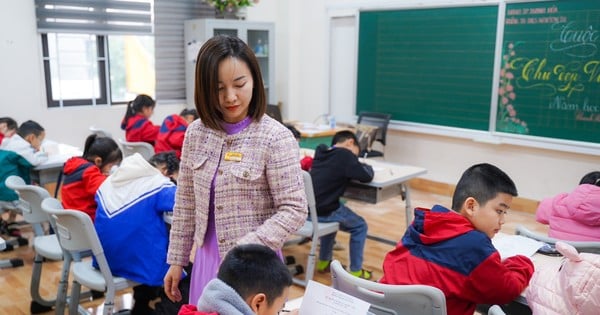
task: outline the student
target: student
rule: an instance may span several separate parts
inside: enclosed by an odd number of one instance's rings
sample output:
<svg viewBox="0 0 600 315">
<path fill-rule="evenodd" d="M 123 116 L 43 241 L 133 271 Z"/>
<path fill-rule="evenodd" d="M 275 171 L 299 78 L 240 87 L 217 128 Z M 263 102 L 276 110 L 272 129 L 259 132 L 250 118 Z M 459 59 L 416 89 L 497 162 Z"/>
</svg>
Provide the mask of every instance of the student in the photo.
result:
<svg viewBox="0 0 600 315">
<path fill-rule="evenodd" d="M 200 49 L 197 60 L 197 72 L 195 88 L 195 102 L 200 118 L 189 125 L 185 137 L 178 181 L 177 199 L 173 215 L 167 261 L 171 265 L 165 279 L 165 292 L 172 301 L 179 301 L 182 295 L 177 288 L 184 266 L 188 264 L 189 256 L 195 256 L 190 289 L 190 301 L 196 301 L 207 283 L 215 277 L 221 260 L 234 245 L 252 243 L 263 244 L 274 250 L 280 250 L 288 236 L 301 227 L 307 216 L 307 206 L 302 177 L 297 154 L 289 154 L 299 150 L 297 143 L 285 126 L 266 115 L 266 97 L 258 61 L 250 48 L 240 38 L 223 35 L 218 35 L 208 40 Z M 195 254 L 191 249 L 195 243 Z"/>
<path fill-rule="evenodd" d="M 302 157 L 300 161 L 301 169 L 309 172 L 312 166 L 313 159 L 311 156 L 305 155 L 306 156 Z M 286 125 L 288 124 L 284 125 L 291 131 L 293 135 L 297 142 L 300 142 L 301 138 L 301 133 L 292 125 Z"/>
<path fill-rule="evenodd" d="M 97 205 L 95 199 L 95 195 L 98 189 L 110 173 L 111 170 L 120 163 L 123 158 L 122 153 L 117 144 L 112 138 L 100 137 L 94 134 L 90 134 L 86 140 L 82 157 L 72 157 L 65 162 L 63 169 L 64 176 L 61 191 L 61 198 L 62 204 L 65 209 L 73 209 L 80 210 L 88 214 L 94 222 Z"/>
<path fill-rule="evenodd" d="M 153 114 L 155 106 L 155 101 L 148 95 L 141 94 L 127 104 L 126 112 L 121 124 L 121 129 L 125 130 L 126 136 L 126 140 L 130 142 L 146 142 L 152 145 L 155 143 L 160 127 L 153 124 L 149 119 Z"/>
<path fill-rule="evenodd" d="M 177 315 L 276 315 L 280 314 L 288 297 L 289 289 L 293 282 L 288 269 L 275 252 L 266 246 L 257 244 L 247 244 L 235 247 L 228 252 L 219 269 L 217 277 L 209 282 L 198 302 L 197 308 L 192 305 L 185 305 Z M 285 314 L 298 315 L 298 310 L 290 312 L 286 310 Z"/>
<path fill-rule="evenodd" d="M 148 162 L 138 153 L 123 159 L 120 167 L 103 182 L 96 194 L 97 207 L 95 225 L 98 236 L 102 244 L 107 261 L 113 274 L 141 284 L 133 288 L 133 297 L 135 301 L 131 314 L 150 314 L 152 310 L 148 303 L 158 297 L 163 282 L 163 278 L 169 267 L 166 260 L 169 237 L 166 223 L 163 218 L 164 212 L 171 212 L 174 206 L 176 185 Z M 173 153 L 159 153 L 173 155 L 173 159 L 163 159 L 169 161 L 178 162 Z M 170 167 L 176 169 L 177 165 Z"/>
<path fill-rule="evenodd" d="M 533 264 L 528 257 L 517 255 L 501 261 L 499 253 L 492 244 L 491 239 L 501 228 L 504 223 L 505 216 L 517 191 L 513 182 L 505 173 L 495 166 L 483 163 L 471 166 L 464 172 L 455 189 L 452 201 L 452 211 L 440 205 L 435 205 L 432 209 L 416 208 L 414 220 L 395 249 L 389 252 L 384 259 L 383 268 L 384 276 L 379 282 L 389 284 L 422 284 L 436 287 L 443 291 L 446 298 L 448 315 L 472 315 L 477 304 L 506 304 L 518 297 L 527 286 L 534 270 Z"/>
<path fill-rule="evenodd" d="M 316 149 L 310 173 L 314 187 L 317 213 L 319 222 L 338 222 L 340 230 L 350 233 L 349 249 L 350 253 L 350 273 L 360 278 L 371 279 L 372 273 L 362 268 L 364 247 L 368 228 L 365 220 L 354 212 L 344 204 L 340 202 L 340 198 L 344 193 L 349 180 L 358 180 L 362 182 L 370 182 L 374 176 L 374 172 L 371 166 L 360 162 L 358 158 L 359 149 L 356 137 L 351 131 L 339 131 L 333 136 L 331 148 L 322 143 Z M 336 233 L 327 235 L 320 238 L 320 245 L 319 260 L 317 264 L 317 271 L 328 272 L 332 257 L 332 254 Z"/>
<path fill-rule="evenodd" d="M 554 197 L 545 199 L 540 202 L 536 214 L 536 220 L 541 223 L 550 225 L 548 235 L 557 239 L 573 241 L 600 241 L 600 171 L 595 171 L 587 174 L 582 178 L 578 186 L 570 193 L 562 193 Z"/>
<path fill-rule="evenodd" d="M 43 127 L 36 122 L 29 120 L 20 125 L 16 133 L 10 137 L 5 137 L 0 145 L 0 149 L 5 150 L 12 151 L 18 154 L 28 161 L 34 167 L 47 161 L 48 157 L 46 153 L 41 150 L 41 145 L 45 137 L 45 131 Z"/>
<path fill-rule="evenodd" d="M 171 151 L 175 151 L 177 157 L 181 158 L 181 151 L 185 134 L 188 124 L 198 118 L 197 110 L 185 109 L 178 115 L 174 114 L 166 117 L 161 126 L 154 147 L 156 153 Z"/>
<path fill-rule="evenodd" d="M 9 138 L 13 136 L 17 131 L 18 126 L 16 121 L 13 119 L 9 117 L 1 117 L 0 120 L 0 144 L 1 144 L 4 138 Z"/>
</svg>

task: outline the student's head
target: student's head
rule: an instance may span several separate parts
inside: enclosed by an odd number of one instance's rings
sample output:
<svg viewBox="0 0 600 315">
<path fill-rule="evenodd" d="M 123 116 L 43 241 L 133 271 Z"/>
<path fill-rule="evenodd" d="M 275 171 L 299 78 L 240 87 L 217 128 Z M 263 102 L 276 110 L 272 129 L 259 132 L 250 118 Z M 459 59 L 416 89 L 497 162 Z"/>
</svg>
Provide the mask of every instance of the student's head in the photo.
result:
<svg viewBox="0 0 600 315">
<path fill-rule="evenodd" d="M 195 104 L 201 120 L 208 127 L 217 130 L 223 130 L 221 122 L 237 123 L 249 115 L 256 122 L 266 113 L 266 97 L 260 67 L 252 50 L 240 38 L 223 35 L 219 35 L 210 39 L 203 45 L 198 53 L 195 78 Z"/>
<path fill-rule="evenodd" d="M 185 119 L 188 123 L 190 123 L 199 118 L 198 114 L 196 109 L 189 109 L 185 108 L 187 109 L 182 110 L 180 114 L 181 117 Z"/>
<path fill-rule="evenodd" d="M 257 315 L 276 315 L 283 307 L 287 299 L 289 288 L 292 284 L 292 280 L 290 272 L 274 251 L 264 245 L 254 244 L 238 245 L 230 250 L 223 260 L 218 272 L 217 277 L 236 291 L 248 304 Z"/>
<path fill-rule="evenodd" d="M 125 116 L 124 121 L 127 122 L 129 118 L 139 114 L 149 119 L 153 114 L 156 103 L 150 96 L 143 94 L 139 94 L 135 99 L 131 101 L 127 104 Z"/>
<path fill-rule="evenodd" d="M 103 174 L 108 175 L 113 167 L 117 165 L 122 161 L 123 157 L 122 153 L 116 142 L 112 138 L 104 137 L 100 137 L 95 134 L 91 134 L 86 139 L 84 147 L 83 158 L 95 164 L 100 169 Z"/>
<path fill-rule="evenodd" d="M 474 226 L 478 230 L 484 233 L 491 238 L 499 231 L 504 222 L 507 211 L 510 207 L 514 196 L 517 196 L 517 190 L 514 183 L 508 175 L 494 165 L 484 163 L 474 165 L 467 169 L 463 174 L 456 186 L 452 201 L 452 209 L 460 213 L 468 219 Z"/>
<path fill-rule="evenodd" d="M 1 117 L 0 120 L 0 133 L 7 137 L 11 137 L 13 134 L 17 132 L 18 125 L 16 121 L 13 119 L 9 117 Z"/>
<path fill-rule="evenodd" d="M 600 171 L 594 171 L 585 175 L 581 180 L 579 184 L 589 184 L 593 185 L 600 186 Z"/>
<path fill-rule="evenodd" d="M 149 161 L 151 165 L 158 169 L 164 176 L 168 177 L 175 182 L 177 181 L 180 161 L 177 157 L 174 151 L 169 151 L 163 152 L 158 153 L 151 157 Z"/>
<path fill-rule="evenodd" d="M 41 125 L 34 121 L 30 120 L 24 122 L 20 125 L 18 129 L 17 134 L 30 143 L 33 148 L 37 151 L 39 151 L 41 147 L 41 143 L 42 143 L 45 137 L 45 129 Z"/>
<path fill-rule="evenodd" d="M 358 145 L 358 141 L 356 135 L 350 131 L 344 130 L 336 133 L 332 140 L 332 146 L 345 148 L 351 151 L 358 156 L 360 149 Z"/>
</svg>

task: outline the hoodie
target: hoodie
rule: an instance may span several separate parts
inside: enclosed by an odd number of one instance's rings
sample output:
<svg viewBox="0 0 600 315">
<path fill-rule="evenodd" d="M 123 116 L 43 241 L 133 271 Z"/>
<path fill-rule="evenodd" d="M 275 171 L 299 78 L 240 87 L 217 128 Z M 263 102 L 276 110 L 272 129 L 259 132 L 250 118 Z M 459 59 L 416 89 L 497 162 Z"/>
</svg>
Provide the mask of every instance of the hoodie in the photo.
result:
<svg viewBox="0 0 600 315">
<path fill-rule="evenodd" d="M 118 169 L 103 182 L 96 194 L 96 201 L 98 205 L 95 223 L 96 230 L 103 247 L 108 264 L 113 274 L 150 286 L 162 286 L 164 277 L 169 267 L 166 261 L 169 236 L 163 217 L 164 212 L 171 212 L 174 205 L 176 186 L 143 158 L 141 154 L 137 153 L 125 158 Z"/>
<path fill-rule="evenodd" d="M 127 122 L 123 120 L 121 124 L 121 129 L 125 130 L 126 136 L 126 140 L 129 142 L 147 142 L 154 146 L 159 130 L 159 126 L 154 125 L 149 119 L 140 114 L 137 114 L 129 118 Z"/>
<path fill-rule="evenodd" d="M 13 136 L 4 138 L 0 145 L 0 149 L 14 152 L 18 154 L 28 161 L 33 167 L 40 165 L 48 160 L 48 156 L 46 152 L 41 151 L 37 151 L 31 146 L 32 145 L 18 134 L 14 134 Z"/>
<path fill-rule="evenodd" d="M 531 260 L 524 256 L 514 256 L 501 261 L 500 256 L 487 235 L 479 231 L 463 216 L 442 206 L 436 205 L 432 209 L 416 208 L 414 220 L 395 249 L 389 252 L 384 259 L 383 266 L 384 276 L 379 282 L 389 284 L 420 284 L 434 286 L 443 291 L 446 298 L 448 315 L 472 315 L 477 304 L 505 304 L 516 298 L 527 286 L 534 270 Z"/>
<path fill-rule="evenodd" d="M 88 214 L 94 223 L 97 205 L 95 199 L 95 195 L 97 190 L 107 177 L 101 171 L 96 165 L 81 157 L 73 157 L 65 162 L 63 169 L 64 176 L 61 191 L 61 198 L 62 204 L 65 209 L 69 209 L 80 210 Z"/>
<path fill-rule="evenodd" d="M 558 195 L 552 198 L 543 199 L 538 207 L 536 214 L 536 220 L 541 223 L 550 225 L 548 235 L 557 239 L 573 241 L 600 241 L 600 186 L 588 184 L 583 184 L 578 186 L 570 194 L 564 193 Z"/>
<path fill-rule="evenodd" d="M 179 159 L 181 156 L 181 151 L 186 130 L 188 125 L 187 121 L 178 115 L 174 114 L 167 117 L 163 122 L 160 128 L 155 144 L 155 152 L 158 153 L 168 151 L 174 151 Z"/>
<path fill-rule="evenodd" d="M 345 148 L 331 147 L 321 144 L 316 149 L 310 172 L 312 179 L 315 195 L 317 212 L 319 216 L 326 216 L 336 210 L 340 207 L 339 199 L 344 193 L 348 184 L 352 180 L 357 180 L 363 182 L 370 182 L 374 176 L 373 168 L 369 165 L 359 162 L 358 157 L 352 152 Z"/>
</svg>

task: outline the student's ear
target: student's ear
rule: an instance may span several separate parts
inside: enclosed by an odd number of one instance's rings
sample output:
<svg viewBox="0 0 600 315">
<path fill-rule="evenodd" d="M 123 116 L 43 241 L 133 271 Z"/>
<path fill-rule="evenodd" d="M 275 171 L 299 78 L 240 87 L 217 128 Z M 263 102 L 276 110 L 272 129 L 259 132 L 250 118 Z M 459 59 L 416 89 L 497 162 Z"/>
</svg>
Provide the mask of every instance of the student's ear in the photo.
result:
<svg viewBox="0 0 600 315">
<path fill-rule="evenodd" d="M 93 159 L 94 164 L 98 167 L 100 168 L 102 164 L 102 158 L 97 156 Z"/>
<path fill-rule="evenodd" d="M 472 217 L 479 206 L 477 201 L 473 197 L 469 197 L 464 201 L 463 206 L 463 213 L 470 217 Z"/>
<path fill-rule="evenodd" d="M 263 293 L 258 293 L 250 298 L 250 300 L 248 303 L 251 308 L 255 314 L 259 314 L 259 310 L 263 309 L 267 307 L 267 299 L 265 294 Z"/>
</svg>

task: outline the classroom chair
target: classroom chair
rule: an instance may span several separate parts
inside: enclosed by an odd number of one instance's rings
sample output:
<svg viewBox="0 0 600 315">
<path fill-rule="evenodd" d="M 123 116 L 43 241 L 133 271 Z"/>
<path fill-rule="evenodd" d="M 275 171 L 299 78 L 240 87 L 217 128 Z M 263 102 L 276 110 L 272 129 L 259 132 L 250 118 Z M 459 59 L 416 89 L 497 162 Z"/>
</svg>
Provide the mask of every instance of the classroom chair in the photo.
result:
<svg viewBox="0 0 600 315">
<path fill-rule="evenodd" d="M 576 248 L 580 253 L 583 252 L 600 254 L 600 242 L 588 241 L 570 241 L 553 238 L 548 236 L 536 233 L 528 229 L 522 225 L 518 225 L 516 228 L 515 234 L 520 235 L 540 241 L 548 244 L 553 245 L 558 241 L 561 241 L 569 244 Z"/>
<path fill-rule="evenodd" d="M 121 277 L 113 277 L 105 257 L 104 252 L 93 223 L 88 215 L 82 211 L 74 210 L 64 210 L 57 199 L 49 197 L 42 202 L 42 209 L 56 221 L 56 231 L 63 251 L 69 255 L 69 260 L 72 264 L 73 281 L 69 301 L 69 314 L 89 314 L 84 308 L 79 306 L 81 290 L 82 285 L 96 291 L 105 292 L 105 298 L 103 308 L 103 315 L 113 314 L 115 293 L 122 290 L 139 284 Z M 91 250 L 100 269 L 93 268 L 91 259 L 77 261 L 70 259 Z"/>
<path fill-rule="evenodd" d="M 35 253 L 32 269 L 32 273 L 30 285 L 30 289 L 32 300 L 30 306 L 30 310 L 33 314 L 49 310 L 51 307 L 55 306 L 58 314 L 62 313 L 60 308 L 64 306 L 66 295 L 61 296 L 61 292 L 66 291 L 68 278 L 69 269 L 64 264 L 62 269 L 57 291 L 57 295 L 55 299 L 49 300 L 42 297 L 40 293 L 40 282 L 43 266 L 43 262 L 47 259 L 56 261 L 63 260 L 63 253 L 56 235 L 45 233 L 45 225 L 47 224 L 55 230 L 55 226 L 53 221 L 48 214 L 42 210 L 41 204 L 44 199 L 50 196 L 47 190 L 39 186 L 26 184 L 21 177 L 12 175 L 8 177 L 5 182 L 7 187 L 14 190 L 19 194 L 23 219 L 31 225 L 34 233 L 33 246 Z"/>
<path fill-rule="evenodd" d="M 97 126 L 90 126 L 89 129 L 92 134 L 96 134 L 99 137 L 103 137 L 112 138 L 112 137 L 111 133 L 104 129 L 96 127 Z"/>
<path fill-rule="evenodd" d="M 506 314 L 502 309 L 500 306 L 496 305 L 492 305 L 489 309 L 487 314 L 490 315 L 506 315 Z"/>
<path fill-rule="evenodd" d="M 387 132 L 389 123 L 391 118 L 391 114 L 372 112 L 360 112 L 357 121 L 357 125 L 364 125 L 373 126 L 377 128 L 374 137 L 370 143 L 368 147 L 361 147 L 360 157 L 384 157 L 384 152 L 382 151 L 372 150 L 371 147 L 372 141 L 379 141 L 385 150 Z"/>
<path fill-rule="evenodd" d="M 285 246 L 298 245 L 308 238 L 311 238 L 311 245 L 306 264 L 306 270 L 304 274 L 304 279 L 293 278 L 294 283 L 305 287 L 312 278 L 316 267 L 316 256 L 318 240 L 322 236 L 337 232 L 339 228 L 339 223 L 335 222 L 327 223 L 322 223 L 318 222 L 316 208 L 316 203 L 310 172 L 302 171 L 304 185 L 309 211 L 309 217 L 304 224 L 295 234 L 299 237 L 286 242 Z"/>
<path fill-rule="evenodd" d="M 267 107 L 266 114 L 272 118 L 283 124 L 283 121 L 281 111 L 279 105 L 274 105 L 269 104 Z"/>
<path fill-rule="evenodd" d="M 432 286 L 424 285 L 395 285 L 383 284 L 359 278 L 347 272 L 338 260 L 334 260 L 331 264 L 332 287 L 371 304 L 369 312 L 376 315 L 411 315 L 415 314 L 426 315 L 443 315 L 447 314 L 445 297 L 441 290 Z"/>
<path fill-rule="evenodd" d="M 154 148 L 151 144 L 144 142 L 130 142 L 120 139 L 118 141 L 122 151 L 124 157 L 126 157 L 137 153 L 141 154 L 144 159 L 149 160 L 155 153 Z"/>
</svg>

